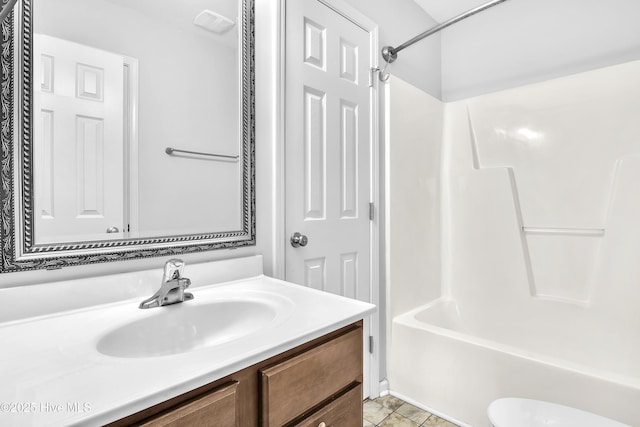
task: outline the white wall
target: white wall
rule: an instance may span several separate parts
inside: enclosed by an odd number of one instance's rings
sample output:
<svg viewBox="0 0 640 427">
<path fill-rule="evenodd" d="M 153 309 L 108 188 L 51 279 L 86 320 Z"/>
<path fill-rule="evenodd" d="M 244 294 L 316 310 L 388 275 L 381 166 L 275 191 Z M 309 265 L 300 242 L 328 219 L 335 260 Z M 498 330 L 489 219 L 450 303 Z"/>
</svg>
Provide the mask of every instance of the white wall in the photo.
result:
<svg viewBox="0 0 640 427">
<path fill-rule="evenodd" d="M 442 100 L 450 101 L 575 73 L 640 58 L 640 2 L 632 0 L 510 0 L 442 31 Z"/>
</svg>

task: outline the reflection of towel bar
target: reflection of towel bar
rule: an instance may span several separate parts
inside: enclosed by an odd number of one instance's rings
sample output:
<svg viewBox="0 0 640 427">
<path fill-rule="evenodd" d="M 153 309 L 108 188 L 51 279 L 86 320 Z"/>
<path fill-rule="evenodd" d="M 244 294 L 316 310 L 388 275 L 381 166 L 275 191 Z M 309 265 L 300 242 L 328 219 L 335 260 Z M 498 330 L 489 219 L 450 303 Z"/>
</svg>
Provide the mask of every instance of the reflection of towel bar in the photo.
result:
<svg viewBox="0 0 640 427">
<path fill-rule="evenodd" d="M 176 148 L 166 147 L 165 152 L 169 155 L 173 155 L 174 152 L 179 153 L 184 153 L 198 155 L 213 157 L 220 158 L 233 159 L 237 159 L 240 157 L 238 156 L 224 155 L 218 154 L 198 152 L 185 150 L 175 149 Z"/>
<path fill-rule="evenodd" d="M 526 233 L 539 234 L 569 235 L 597 236 L 604 236 L 606 230 L 599 228 L 572 228 L 530 227 L 526 227 L 522 226 L 522 231 Z"/>
</svg>

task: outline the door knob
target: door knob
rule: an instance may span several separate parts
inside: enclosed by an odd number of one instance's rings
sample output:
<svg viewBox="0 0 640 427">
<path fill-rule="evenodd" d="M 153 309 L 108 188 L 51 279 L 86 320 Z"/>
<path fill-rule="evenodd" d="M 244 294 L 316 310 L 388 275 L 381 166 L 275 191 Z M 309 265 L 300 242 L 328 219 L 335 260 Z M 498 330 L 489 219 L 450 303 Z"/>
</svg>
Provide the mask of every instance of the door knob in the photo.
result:
<svg viewBox="0 0 640 427">
<path fill-rule="evenodd" d="M 295 248 L 302 246 L 303 247 L 307 245 L 308 241 L 308 237 L 298 232 L 295 232 L 291 237 L 290 239 L 291 245 Z"/>
<path fill-rule="evenodd" d="M 109 227 L 106 231 L 106 233 L 119 233 L 119 231 L 118 227 L 112 226 L 114 227 Z"/>
</svg>

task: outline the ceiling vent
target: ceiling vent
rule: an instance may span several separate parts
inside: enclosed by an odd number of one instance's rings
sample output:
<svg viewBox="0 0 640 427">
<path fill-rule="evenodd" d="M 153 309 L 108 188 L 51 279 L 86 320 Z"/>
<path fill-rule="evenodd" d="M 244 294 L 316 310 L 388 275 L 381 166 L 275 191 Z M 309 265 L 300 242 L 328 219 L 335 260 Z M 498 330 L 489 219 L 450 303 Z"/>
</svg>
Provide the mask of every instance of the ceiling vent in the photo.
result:
<svg viewBox="0 0 640 427">
<path fill-rule="evenodd" d="M 230 30 L 235 24 L 235 22 L 228 18 L 210 10 L 204 10 L 196 16 L 193 21 L 195 25 L 213 33 L 222 34 Z"/>
</svg>

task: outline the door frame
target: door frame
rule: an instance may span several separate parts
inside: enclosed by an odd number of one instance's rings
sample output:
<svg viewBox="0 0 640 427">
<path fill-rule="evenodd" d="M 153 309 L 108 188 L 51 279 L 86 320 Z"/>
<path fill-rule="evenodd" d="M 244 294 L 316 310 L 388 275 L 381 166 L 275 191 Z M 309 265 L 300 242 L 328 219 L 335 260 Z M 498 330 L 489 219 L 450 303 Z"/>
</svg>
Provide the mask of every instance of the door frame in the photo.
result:
<svg viewBox="0 0 640 427">
<path fill-rule="evenodd" d="M 381 261 L 380 240 L 381 224 L 380 149 L 379 80 L 374 70 L 379 66 L 379 26 L 344 0 L 315 0 L 341 15 L 368 33 L 370 41 L 369 63 L 370 135 L 370 200 L 374 207 L 373 219 L 370 223 L 370 288 L 371 302 L 379 308 L 364 323 L 369 323 L 368 334 L 373 337 L 370 365 L 370 397 L 378 397 L 381 391 L 380 380 L 381 341 L 380 326 L 380 275 Z M 280 279 L 285 279 L 286 247 L 288 240 L 286 233 L 286 179 L 285 175 L 286 123 L 286 75 L 286 3 L 293 0 L 278 0 L 277 23 L 278 30 L 277 39 L 279 53 L 276 68 L 277 83 L 274 92 L 277 98 L 276 116 L 277 122 L 275 135 L 274 202 L 274 234 L 276 238 L 274 244 L 274 276 Z"/>
<path fill-rule="evenodd" d="M 124 224 L 126 228 L 122 230 L 125 236 L 131 236 L 131 233 L 139 233 L 139 185 L 138 172 L 139 164 L 138 157 L 139 135 L 138 131 L 139 127 L 139 59 L 123 55 L 123 68 L 125 92 L 124 132 L 124 186 L 123 190 L 124 198 Z"/>
</svg>

